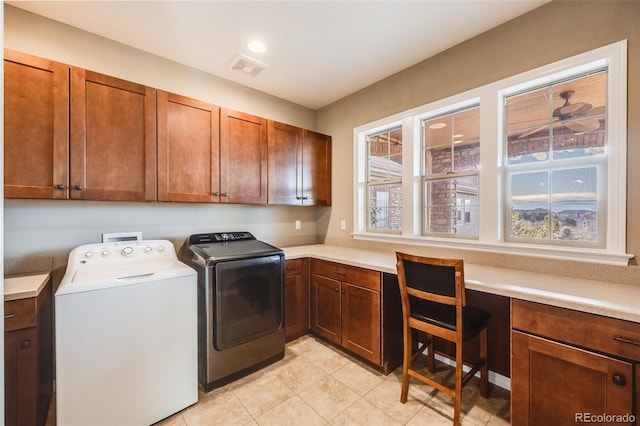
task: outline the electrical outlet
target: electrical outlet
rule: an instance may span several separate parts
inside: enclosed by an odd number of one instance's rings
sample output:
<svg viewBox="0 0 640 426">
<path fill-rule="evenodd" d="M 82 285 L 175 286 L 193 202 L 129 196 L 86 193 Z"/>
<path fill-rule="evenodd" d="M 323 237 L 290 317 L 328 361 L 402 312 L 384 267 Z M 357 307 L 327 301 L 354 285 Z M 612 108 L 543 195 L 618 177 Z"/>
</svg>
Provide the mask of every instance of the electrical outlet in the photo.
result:
<svg viewBox="0 0 640 426">
<path fill-rule="evenodd" d="M 346 230 L 346 220 L 341 220 L 340 223 L 340 230 Z"/>
<path fill-rule="evenodd" d="M 295 228 L 296 230 L 300 230 L 301 228 L 301 222 L 300 220 L 296 220 L 295 223 Z"/>
</svg>

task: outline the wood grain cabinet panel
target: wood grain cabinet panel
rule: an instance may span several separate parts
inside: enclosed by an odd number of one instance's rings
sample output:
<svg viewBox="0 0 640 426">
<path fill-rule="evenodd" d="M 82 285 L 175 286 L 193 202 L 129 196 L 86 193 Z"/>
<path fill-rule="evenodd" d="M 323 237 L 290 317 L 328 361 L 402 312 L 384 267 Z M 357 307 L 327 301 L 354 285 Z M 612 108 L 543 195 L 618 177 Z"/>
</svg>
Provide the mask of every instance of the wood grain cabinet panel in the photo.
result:
<svg viewBox="0 0 640 426">
<path fill-rule="evenodd" d="M 158 90 L 158 106 L 157 125 L 158 147 L 158 201 L 200 202 L 219 202 L 219 169 L 220 165 L 219 146 L 219 107 L 193 99 Z"/>
<path fill-rule="evenodd" d="M 269 132 L 268 191 L 269 204 L 304 205 L 311 205 L 326 206 L 331 205 L 331 137 L 297 127 L 275 121 L 269 120 L 268 125 Z"/>
<path fill-rule="evenodd" d="M 333 279 L 316 274 L 312 272 L 310 285 L 311 289 L 311 330 L 323 337 L 335 343 L 340 345 L 342 341 L 341 308 L 341 282 Z"/>
<path fill-rule="evenodd" d="M 566 425 L 578 423 L 577 416 L 605 414 L 614 415 L 628 415 L 633 413 L 632 395 L 633 383 L 633 371 L 631 363 L 609 357 L 520 332 L 514 330 L 512 338 L 513 351 L 512 384 L 512 417 L 514 424 L 525 425 Z"/>
<path fill-rule="evenodd" d="M 68 134 L 69 112 L 69 66 L 61 63 L 11 50 L 5 48 L 4 53 L 4 197 L 11 198 L 64 199 L 68 197 Z"/>
<path fill-rule="evenodd" d="M 341 344 L 347 349 L 373 362 L 380 363 L 381 342 L 380 338 L 381 330 L 380 305 L 380 292 L 343 282 L 341 291 L 342 325 L 342 335 Z"/>
<path fill-rule="evenodd" d="M 311 264 L 311 330 L 317 334 L 333 342 L 373 363 L 378 366 L 382 366 L 381 353 L 381 312 L 380 273 L 373 271 L 341 264 L 312 259 Z M 372 283 L 371 276 L 377 277 L 377 286 Z"/>
<path fill-rule="evenodd" d="M 287 341 L 293 340 L 307 333 L 309 329 L 309 300 L 308 259 L 293 259 L 285 261 L 285 297 L 284 318 L 285 336 Z"/>
<path fill-rule="evenodd" d="M 220 181 L 221 203 L 267 204 L 267 140 L 268 134 L 267 119 L 221 107 L 220 118 Z"/>
<path fill-rule="evenodd" d="M 302 205 L 302 149 L 303 129 L 301 128 L 270 120 L 268 120 L 268 204 Z"/>
<path fill-rule="evenodd" d="M 637 416 L 637 379 L 637 364 L 640 359 L 640 347 L 636 339 L 640 329 L 640 324 L 514 299 L 512 303 L 512 353 L 511 380 L 512 392 L 511 419 L 514 424 L 525 425 L 571 424 L 593 422 L 584 418 L 588 415 Z M 618 421 L 605 422 L 597 424 L 614 424 Z M 621 423 L 630 424 L 628 420 Z"/>
<path fill-rule="evenodd" d="M 53 318 L 52 285 L 50 279 L 38 296 L 5 302 L 4 367 L 4 392 L 5 410 L 4 417 L 6 425 L 33 426 L 43 426 L 46 422 L 47 414 L 53 391 Z"/>
<path fill-rule="evenodd" d="M 39 425 L 37 416 L 38 392 L 38 373 L 37 364 L 38 359 L 37 330 L 34 326 L 27 329 L 5 333 L 4 341 L 5 345 L 4 355 L 5 371 L 5 425 Z"/>
<path fill-rule="evenodd" d="M 331 205 L 332 180 L 331 179 L 331 164 L 332 160 L 331 137 L 305 129 L 304 132 L 303 143 L 302 192 L 305 205 L 327 206 Z"/>
<path fill-rule="evenodd" d="M 70 179 L 71 199 L 141 201 L 152 201 L 156 199 L 156 93 L 155 89 L 83 69 L 71 67 L 71 96 Z"/>
</svg>

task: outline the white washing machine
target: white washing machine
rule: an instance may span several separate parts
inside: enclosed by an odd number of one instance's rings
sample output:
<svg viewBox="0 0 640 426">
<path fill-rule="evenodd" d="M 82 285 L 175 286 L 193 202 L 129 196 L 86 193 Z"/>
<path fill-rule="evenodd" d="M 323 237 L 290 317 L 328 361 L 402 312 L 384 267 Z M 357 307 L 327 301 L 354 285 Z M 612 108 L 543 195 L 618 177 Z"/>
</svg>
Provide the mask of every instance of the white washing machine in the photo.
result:
<svg viewBox="0 0 640 426">
<path fill-rule="evenodd" d="M 69 257 L 66 273 L 55 295 L 56 359 L 56 400 L 57 426 L 149 425 L 165 418 L 198 401 L 197 314 L 197 287 L 196 272 L 177 260 L 173 243 L 165 240 L 144 240 L 83 245 L 73 250 Z"/>
</svg>

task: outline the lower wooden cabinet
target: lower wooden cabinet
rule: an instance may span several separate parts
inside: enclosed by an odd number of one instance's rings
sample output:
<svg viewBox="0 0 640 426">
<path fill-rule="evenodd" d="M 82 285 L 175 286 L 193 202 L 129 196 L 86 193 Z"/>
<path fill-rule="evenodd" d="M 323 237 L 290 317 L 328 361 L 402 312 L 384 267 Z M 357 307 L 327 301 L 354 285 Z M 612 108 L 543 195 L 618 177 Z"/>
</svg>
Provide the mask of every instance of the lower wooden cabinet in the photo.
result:
<svg viewBox="0 0 640 426">
<path fill-rule="evenodd" d="M 594 416 L 604 416 L 599 424 L 631 424 L 634 417 L 637 421 L 637 390 L 635 385 L 637 364 L 640 360 L 640 324 L 514 299 L 512 303 L 512 342 L 511 421 L 518 425 L 563 425 L 594 422 Z"/>
<path fill-rule="evenodd" d="M 14 300 L 5 302 L 4 366 L 5 370 L 5 425 L 28 426 L 45 424 L 53 389 L 53 329 L 51 284 L 50 280 L 37 297 Z"/>
<path fill-rule="evenodd" d="M 379 365 L 381 361 L 380 356 L 381 333 L 380 326 L 380 295 L 381 279 L 380 272 L 329 262 L 311 259 L 311 330 L 369 361 Z"/>
<path fill-rule="evenodd" d="M 284 324 L 286 341 L 291 341 L 307 333 L 309 329 L 309 258 L 296 259 L 286 260 L 285 265 L 284 304 Z"/>
</svg>

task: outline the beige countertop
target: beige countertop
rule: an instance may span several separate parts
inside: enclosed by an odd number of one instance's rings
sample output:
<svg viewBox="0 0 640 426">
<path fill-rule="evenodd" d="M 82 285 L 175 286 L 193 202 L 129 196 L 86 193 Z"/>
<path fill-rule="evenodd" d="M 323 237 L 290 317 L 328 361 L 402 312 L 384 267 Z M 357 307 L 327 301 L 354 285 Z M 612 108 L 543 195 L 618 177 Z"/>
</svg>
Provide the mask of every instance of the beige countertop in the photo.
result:
<svg viewBox="0 0 640 426">
<path fill-rule="evenodd" d="M 37 297 L 40 292 L 46 285 L 50 277 L 51 273 L 39 273 L 41 274 L 18 276 L 4 278 L 4 300 L 8 301 L 33 297 Z"/>
<path fill-rule="evenodd" d="M 631 285 L 575 278 L 465 263 L 465 282 L 466 288 L 484 292 L 586 312 L 640 323 L 640 285 Z M 286 258 L 291 259 L 303 257 L 310 257 L 396 274 L 395 253 L 349 248 L 345 247 L 319 244 L 284 248 Z"/>
</svg>

